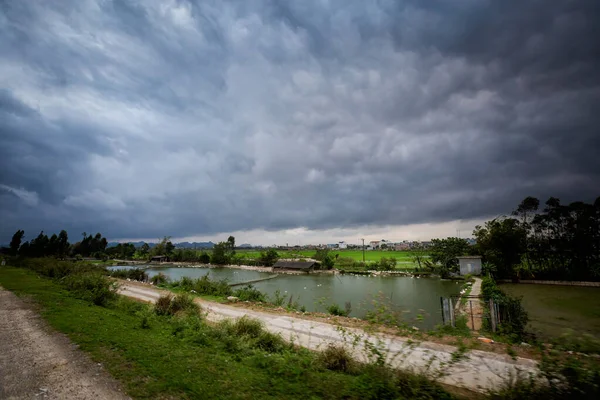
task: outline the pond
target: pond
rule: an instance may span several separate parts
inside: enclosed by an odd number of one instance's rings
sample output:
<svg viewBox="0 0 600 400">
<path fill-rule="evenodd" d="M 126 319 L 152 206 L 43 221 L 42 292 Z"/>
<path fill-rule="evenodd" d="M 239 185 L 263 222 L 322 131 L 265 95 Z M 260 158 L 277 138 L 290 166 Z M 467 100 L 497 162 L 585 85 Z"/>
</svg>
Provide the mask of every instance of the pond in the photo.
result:
<svg viewBox="0 0 600 400">
<path fill-rule="evenodd" d="M 351 275 L 312 274 L 306 275 L 294 275 L 280 274 L 277 278 L 254 283 L 253 286 L 273 298 L 277 289 L 286 298 L 285 305 L 290 298 L 308 311 L 325 312 L 328 305 L 337 304 L 343 309 L 348 301 L 352 309 L 350 316 L 364 319 L 368 312 L 375 310 L 379 304 L 384 304 L 395 313 L 402 315 L 402 320 L 411 325 L 429 329 L 442 322 L 440 307 L 440 298 L 458 294 L 461 286 L 458 282 L 429 278 L 391 277 Z M 198 278 L 208 273 L 211 279 L 226 279 L 233 284 L 267 277 L 273 274 L 262 272 L 228 268 L 185 268 L 168 267 L 146 269 L 150 277 L 162 272 L 172 280 L 177 280 L 183 277 Z"/>
</svg>

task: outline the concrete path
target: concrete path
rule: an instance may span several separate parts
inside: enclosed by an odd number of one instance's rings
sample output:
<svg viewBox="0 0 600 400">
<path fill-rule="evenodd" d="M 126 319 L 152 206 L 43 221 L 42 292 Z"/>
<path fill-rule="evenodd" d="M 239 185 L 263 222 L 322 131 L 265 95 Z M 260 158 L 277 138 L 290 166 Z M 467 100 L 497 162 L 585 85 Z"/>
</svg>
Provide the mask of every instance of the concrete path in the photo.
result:
<svg viewBox="0 0 600 400">
<path fill-rule="evenodd" d="M 39 315 L 26 303 L 10 292 L 0 288 L 0 399 L 63 399 L 116 400 L 129 398 L 121 392 L 120 385 L 103 369 L 102 365 L 93 362 L 63 335 L 53 331 L 47 327 Z"/>
<path fill-rule="evenodd" d="M 366 361 L 379 351 L 387 355 L 387 362 L 395 368 L 424 373 L 442 383 L 477 391 L 483 391 L 499 387 L 517 376 L 527 377 L 539 374 L 536 361 L 520 358 L 513 360 L 509 356 L 475 350 L 462 354 L 456 347 L 429 342 L 416 343 L 406 338 L 381 334 L 370 334 L 362 330 L 342 327 L 331 324 L 271 313 L 245 309 L 196 299 L 197 303 L 203 307 L 209 320 L 216 321 L 226 318 L 239 318 L 246 315 L 262 321 L 269 331 L 281 334 L 284 339 L 313 350 L 321 350 L 330 344 L 345 345 L 358 360 Z M 119 290 L 120 294 L 141 300 L 153 302 L 166 292 L 153 287 L 137 284 L 124 283 Z"/>
<path fill-rule="evenodd" d="M 481 329 L 484 317 L 484 306 L 481 299 L 468 298 L 465 305 L 464 310 L 468 318 L 467 324 L 471 330 L 478 332 Z M 475 278 L 469 296 L 481 296 L 481 286 L 482 280 L 479 278 Z"/>
</svg>

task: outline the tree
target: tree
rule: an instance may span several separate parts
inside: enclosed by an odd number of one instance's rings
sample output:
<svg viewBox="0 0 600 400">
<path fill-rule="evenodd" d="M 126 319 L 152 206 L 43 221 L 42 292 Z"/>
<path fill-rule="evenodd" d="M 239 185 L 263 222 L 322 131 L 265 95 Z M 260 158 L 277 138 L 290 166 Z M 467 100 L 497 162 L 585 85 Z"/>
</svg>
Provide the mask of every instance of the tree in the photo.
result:
<svg viewBox="0 0 600 400">
<path fill-rule="evenodd" d="M 141 255 L 144 256 L 148 255 L 150 251 L 150 247 L 149 244 L 144 242 L 144 244 L 140 247 L 140 251 L 139 249 Z"/>
<path fill-rule="evenodd" d="M 235 239 L 233 236 L 229 236 L 227 240 L 227 245 L 230 259 L 231 258 L 235 255 Z"/>
<path fill-rule="evenodd" d="M 228 242 L 220 242 L 214 245 L 212 254 L 211 259 L 211 263 L 219 265 L 225 265 L 230 263 L 231 259 L 229 256 L 229 250 L 230 248 Z"/>
<path fill-rule="evenodd" d="M 516 267 L 520 265 L 522 257 L 526 251 L 526 240 L 527 232 L 523 225 L 517 220 L 512 218 L 497 218 L 485 223 L 484 227 L 476 226 L 473 234 L 477 240 L 476 248 L 483 257 L 486 262 L 491 264 L 495 269 L 494 273 L 497 277 L 506 278 L 511 278 L 516 277 L 517 273 Z"/>
<path fill-rule="evenodd" d="M 18 254 L 19 248 L 20 248 L 22 239 L 24 235 L 24 231 L 23 230 L 20 230 L 16 231 L 12 238 L 9 246 L 10 252 L 11 255 L 15 256 Z"/>
<path fill-rule="evenodd" d="M 61 230 L 58 236 L 57 251 L 57 256 L 60 258 L 64 258 L 68 254 L 70 245 L 68 239 L 68 235 L 66 231 L 65 230 Z"/>
<path fill-rule="evenodd" d="M 273 266 L 278 260 L 279 256 L 278 252 L 274 249 L 269 249 L 269 250 L 261 252 L 260 256 L 258 260 L 262 265 L 269 267 Z"/>
<path fill-rule="evenodd" d="M 452 272 L 458 272 L 458 257 L 467 254 L 470 250 L 470 244 L 464 239 L 453 237 L 449 237 L 445 239 L 433 239 L 429 250 L 430 252 L 431 261 L 439 266 L 441 277 L 447 277 Z"/>
<path fill-rule="evenodd" d="M 36 257 L 42 257 L 46 255 L 46 252 L 49 241 L 48 237 L 46 236 L 42 230 L 39 235 L 29 243 L 29 249 L 31 256 Z"/>
</svg>

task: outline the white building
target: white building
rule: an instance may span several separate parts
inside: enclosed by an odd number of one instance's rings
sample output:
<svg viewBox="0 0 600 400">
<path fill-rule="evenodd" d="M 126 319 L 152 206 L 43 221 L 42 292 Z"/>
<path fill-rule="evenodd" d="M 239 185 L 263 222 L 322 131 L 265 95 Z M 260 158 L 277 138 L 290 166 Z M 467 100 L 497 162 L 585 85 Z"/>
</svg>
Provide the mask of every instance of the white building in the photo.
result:
<svg viewBox="0 0 600 400">
<path fill-rule="evenodd" d="M 473 275 L 481 275 L 482 267 L 482 256 L 464 256 L 458 257 L 460 268 L 460 275 L 472 274 Z"/>
<path fill-rule="evenodd" d="M 338 244 L 338 248 L 341 249 L 347 249 L 347 243 L 344 241 L 340 241 Z"/>
</svg>

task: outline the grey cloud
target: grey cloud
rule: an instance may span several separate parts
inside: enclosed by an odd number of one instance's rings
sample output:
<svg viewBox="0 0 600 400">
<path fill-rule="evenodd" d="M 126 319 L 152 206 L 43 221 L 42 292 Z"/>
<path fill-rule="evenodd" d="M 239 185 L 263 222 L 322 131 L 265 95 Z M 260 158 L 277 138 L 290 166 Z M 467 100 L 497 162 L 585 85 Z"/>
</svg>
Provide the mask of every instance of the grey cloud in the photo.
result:
<svg viewBox="0 0 600 400">
<path fill-rule="evenodd" d="M 591 200 L 598 196 L 599 160 L 600 48 L 597 40 L 599 9 L 594 1 L 456 2 L 328 2 L 230 1 L 222 2 L 117 0 L 49 3 L 10 1 L 0 4 L 0 110 L 0 242 L 22 227 L 31 234 L 39 230 L 100 231 L 112 238 L 204 235 L 250 229 L 278 230 L 299 227 L 313 229 L 356 228 L 367 225 L 394 225 L 489 217 L 508 212 L 526 195 Z"/>
</svg>

